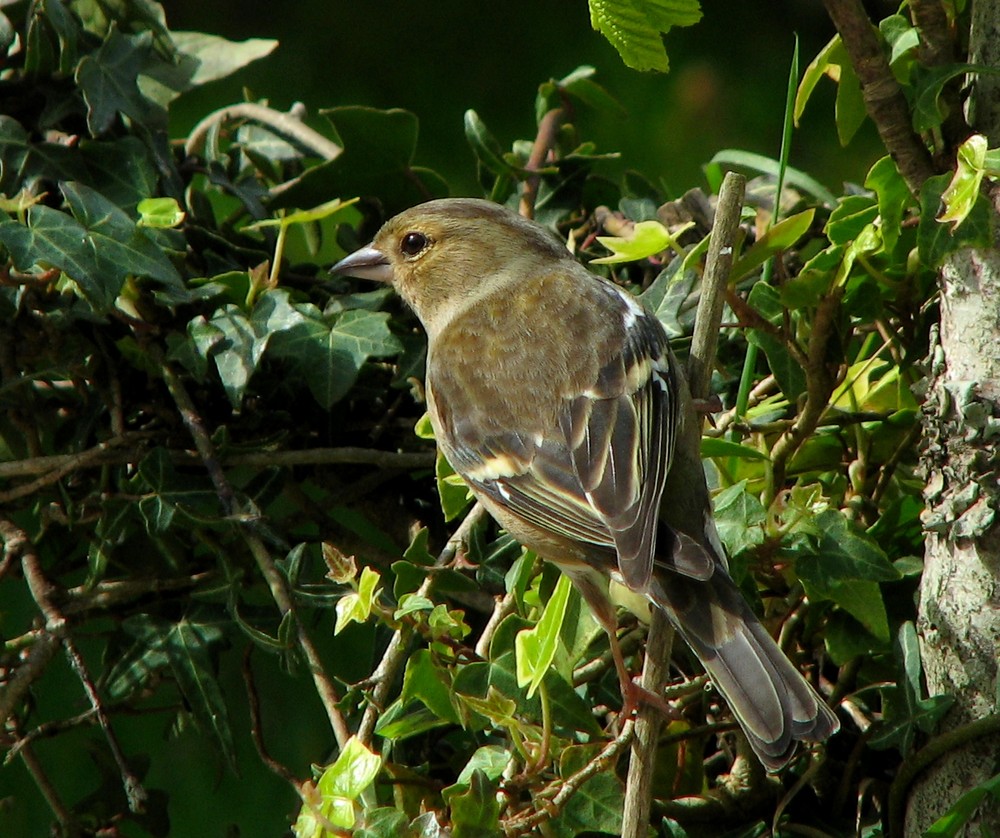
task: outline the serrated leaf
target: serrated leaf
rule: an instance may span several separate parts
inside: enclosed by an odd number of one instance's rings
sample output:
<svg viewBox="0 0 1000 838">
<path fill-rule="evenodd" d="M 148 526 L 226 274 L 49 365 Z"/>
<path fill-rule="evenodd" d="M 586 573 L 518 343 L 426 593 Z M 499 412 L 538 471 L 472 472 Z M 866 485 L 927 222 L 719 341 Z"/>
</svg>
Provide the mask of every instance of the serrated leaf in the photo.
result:
<svg viewBox="0 0 1000 838">
<path fill-rule="evenodd" d="M 701 11 L 697 0 L 589 0 L 592 27 L 603 34 L 619 53 L 626 65 L 637 70 L 656 70 L 665 72 L 670 68 L 661 35 L 674 26 L 689 26 L 701 19 Z"/>
</svg>

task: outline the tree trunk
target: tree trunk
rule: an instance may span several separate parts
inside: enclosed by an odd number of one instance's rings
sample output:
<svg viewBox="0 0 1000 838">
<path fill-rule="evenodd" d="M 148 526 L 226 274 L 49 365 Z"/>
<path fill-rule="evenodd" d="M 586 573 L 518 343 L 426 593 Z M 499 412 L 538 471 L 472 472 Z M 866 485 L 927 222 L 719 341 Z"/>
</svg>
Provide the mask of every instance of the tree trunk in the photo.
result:
<svg viewBox="0 0 1000 838">
<path fill-rule="evenodd" d="M 998 712 L 998 657 L 1000 646 L 1000 462 L 1000 250 L 965 249 L 951 256 L 938 277 L 941 294 L 941 325 L 925 418 L 923 461 L 927 477 L 925 524 L 927 533 L 918 617 L 922 656 L 929 694 L 950 693 L 957 701 L 942 725 L 946 731 Z M 976 739 L 936 760 L 913 784 L 907 801 L 906 836 L 921 836 L 960 796 L 997 773 L 1000 736 Z M 1000 66 L 1000 3 L 996 0 L 975 0 L 968 60 L 995 67 Z M 982 74 L 975 81 L 968 115 L 976 130 L 988 136 L 991 148 L 1000 144 L 1000 84 L 994 75 Z M 986 800 L 963 834 L 973 836 L 1000 834 L 1000 804 Z"/>
</svg>

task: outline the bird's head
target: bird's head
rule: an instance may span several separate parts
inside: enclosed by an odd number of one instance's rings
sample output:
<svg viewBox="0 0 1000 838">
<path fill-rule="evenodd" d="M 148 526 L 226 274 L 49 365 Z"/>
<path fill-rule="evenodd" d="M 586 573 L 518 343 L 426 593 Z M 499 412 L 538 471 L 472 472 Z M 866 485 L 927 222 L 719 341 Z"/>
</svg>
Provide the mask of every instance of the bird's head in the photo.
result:
<svg viewBox="0 0 1000 838">
<path fill-rule="evenodd" d="M 435 200 L 410 208 L 387 221 L 369 245 L 344 258 L 330 272 L 390 283 L 414 310 L 430 334 L 443 326 L 454 312 L 498 288 L 499 284 L 528 280 L 556 260 L 573 259 L 566 246 L 545 228 L 499 205 L 485 200 L 456 198 Z"/>
</svg>

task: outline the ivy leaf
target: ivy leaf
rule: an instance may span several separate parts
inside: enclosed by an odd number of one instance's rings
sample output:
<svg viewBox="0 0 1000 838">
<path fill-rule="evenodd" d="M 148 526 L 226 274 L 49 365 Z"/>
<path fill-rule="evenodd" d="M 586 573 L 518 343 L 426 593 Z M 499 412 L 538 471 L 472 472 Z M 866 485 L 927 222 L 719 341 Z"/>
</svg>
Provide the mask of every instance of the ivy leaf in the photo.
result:
<svg viewBox="0 0 1000 838">
<path fill-rule="evenodd" d="M 655 70 L 666 72 L 669 68 L 668 59 L 661 36 L 674 26 L 689 26 L 698 22 L 702 16 L 698 0 L 589 0 L 592 27 L 603 34 L 619 53 L 626 65 L 637 70 Z"/>
<path fill-rule="evenodd" d="M 226 704 L 215 673 L 210 650 L 224 641 L 222 631 L 214 625 L 185 618 L 174 624 L 148 615 L 138 615 L 124 621 L 123 628 L 145 648 L 146 654 L 144 659 L 147 664 L 152 661 L 167 662 L 199 728 L 213 735 L 232 770 L 236 772 L 236 753 Z"/>
<path fill-rule="evenodd" d="M 315 788 L 315 799 L 302 806 L 293 830 L 297 838 L 316 838 L 330 834 L 323 825 L 323 818 L 334 826 L 347 830 L 355 826 L 355 802 L 374 781 L 381 767 L 381 758 L 359 741 L 356 737 L 351 737 L 334 763 L 325 768 Z"/>
<path fill-rule="evenodd" d="M 452 702 L 452 679 L 447 670 L 435 663 L 434 657 L 430 649 L 424 648 L 416 651 L 407 661 L 400 698 L 404 703 L 414 700 L 419 700 L 440 718 L 458 725 L 460 721 Z"/>
<path fill-rule="evenodd" d="M 597 237 L 597 241 L 605 247 L 612 251 L 613 255 L 591 260 L 591 264 L 611 264 L 636 261 L 648 258 L 669 248 L 678 248 L 675 237 L 663 224 L 653 219 L 636 223 L 630 235 L 623 237 L 611 236 Z M 688 222 L 675 232 L 679 234 L 694 226 L 694 222 Z"/>
<path fill-rule="evenodd" d="M 378 572 L 369 567 L 365 567 L 362 571 L 357 591 L 345 595 L 338 600 L 336 607 L 337 619 L 334 631 L 335 635 L 340 633 L 344 628 L 352 622 L 364 623 L 369 617 L 375 597 L 378 591 L 378 585 L 381 577 Z"/>
<path fill-rule="evenodd" d="M 913 198 L 909 188 L 891 157 L 885 156 L 872 166 L 864 182 L 865 187 L 876 192 L 881 221 L 880 228 L 886 251 L 892 252 L 899 238 L 905 209 L 913 203 Z"/>
<path fill-rule="evenodd" d="M 108 35 L 98 50 L 82 59 L 77 67 L 76 79 L 87 105 L 87 123 L 92 136 L 100 136 L 108 131 L 119 113 L 141 124 L 165 121 L 165 112 L 155 106 L 140 91 L 137 80 L 148 61 L 152 46 L 152 34 L 148 31 L 133 35 L 121 35 L 113 25 Z"/>
<path fill-rule="evenodd" d="M 973 134 L 961 144 L 958 150 L 956 171 L 941 197 L 944 208 L 944 212 L 938 216 L 938 222 L 950 224 L 952 232 L 967 218 L 980 194 L 980 187 L 984 176 L 987 150 L 987 138 L 980 134 Z"/>
<path fill-rule="evenodd" d="M 150 278 L 177 292 L 185 291 L 180 275 L 161 249 L 145 234 L 127 214 L 94 189 L 83 184 L 70 182 L 62 185 L 61 189 L 73 214 L 87 229 L 87 243 L 94 250 L 99 268 L 103 271 L 123 278 L 130 275 Z"/>
<path fill-rule="evenodd" d="M 730 282 L 734 283 L 749 275 L 775 254 L 788 249 L 806 233 L 811 226 L 815 213 L 815 209 L 810 209 L 784 219 L 771 227 L 744 253 L 740 257 L 732 267 Z"/>
<path fill-rule="evenodd" d="M 451 809 L 452 838 L 486 838 L 500 835 L 499 815 L 500 811 L 495 786 L 483 771 L 478 769 L 473 771 L 468 784 L 455 784 L 443 790 L 442 795 Z"/>
<path fill-rule="evenodd" d="M 746 490 L 747 481 L 744 480 L 720 492 L 713 500 L 714 516 L 718 529 L 718 533 L 730 556 L 735 556 L 744 550 L 751 548 L 762 543 L 764 539 L 764 532 L 762 526 L 766 518 L 766 512 L 759 499 Z"/>
<path fill-rule="evenodd" d="M 270 335 L 269 354 L 288 361 L 294 371 L 302 376 L 319 404 L 327 409 L 346 395 L 354 383 L 361 368 L 369 358 L 389 356 L 401 351 L 401 345 L 388 329 L 388 313 L 362 310 L 348 310 L 328 319 L 313 304 L 291 304 L 283 288 L 263 294 L 254 309 L 254 319 Z"/>
<path fill-rule="evenodd" d="M 518 686 L 527 688 L 527 694 L 530 699 L 541 683 L 555 656 L 558 645 L 560 632 L 570 594 L 571 584 L 567 576 L 561 574 L 554 590 L 536 626 L 518 633 L 515 640 L 516 669 Z"/>
</svg>

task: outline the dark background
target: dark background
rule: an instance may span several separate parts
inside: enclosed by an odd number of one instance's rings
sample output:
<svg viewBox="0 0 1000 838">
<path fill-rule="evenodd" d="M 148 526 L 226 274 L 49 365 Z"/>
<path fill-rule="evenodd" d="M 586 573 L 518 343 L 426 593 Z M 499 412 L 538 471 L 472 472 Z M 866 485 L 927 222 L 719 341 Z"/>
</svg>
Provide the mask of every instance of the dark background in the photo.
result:
<svg viewBox="0 0 1000 838">
<path fill-rule="evenodd" d="M 771 156 L 778 156 L 785 93 L 796 32 L 800 39 L 800 68 L 804 68 L 834 33 L 820 3 L 704 1 L 704 19 L 695 27 L 674 30 L 665 38 L 672 71 L 665 75 L 630 71 L 603 37 L 591 29 L 586 0 L 489 3 L 448 0 L 420 4 L 395 1 L 337 2 L 306 0 L 253 4 L 176 0 L 166 4 L 170 28 L 203 30 L 238 40 L 250 37 L 276 38 L 281 44 L 271 56 L 235 76 L 183 98 L 175 107 L 174 134 L 181 137 L 208 110 L 243 98 L 243 87 L 281 110 L 300 100 L 312 113 L 321 108 L 353 104 L 411 109 L 419 118 L 421 128 L 416 162 L 437 170 L 451 183 L 455 194 L 476 193 L 473 158 L 463 136 L 463 111 L 473 107 L 505 148 L 515 139 L 534 137 L 534 96 L 539 82 L 562 77 L 583 63 L 597 67 L 597 80 L 626 106 L 626 121 L 585 111 L 579 115 L 584 137 L 596 141 L 600 150 L 621 152 L 622 166 L 642 172 L 673 194 L 704 183 L 699 168 L 721 149 L 739 148 Z M 791 162 L 835 188 L 844 180 L 860 181 L 881 150 L 869 125 L 844 152 L 837 140 L 833 115 L 834 83 L 824 79 L 807 109 L 793 144 Z"/>
</svg>

